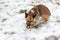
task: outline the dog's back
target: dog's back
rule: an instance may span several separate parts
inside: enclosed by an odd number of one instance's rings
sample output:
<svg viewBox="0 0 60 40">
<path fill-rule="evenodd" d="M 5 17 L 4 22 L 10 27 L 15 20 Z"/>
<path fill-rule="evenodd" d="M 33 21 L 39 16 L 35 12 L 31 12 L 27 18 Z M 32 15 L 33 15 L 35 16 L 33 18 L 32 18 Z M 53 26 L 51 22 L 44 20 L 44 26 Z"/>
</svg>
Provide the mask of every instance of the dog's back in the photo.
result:
<svg viewBox="0 0 60 40">
<path fill-rule="evenodd" d="M 37 5 L 36 8 L 37 6 L 39 13 L 40 11 L 41 16 L 44 15 L 51 15 L 49 10 L 46 6 L 42 5 Z"/>
</svg>

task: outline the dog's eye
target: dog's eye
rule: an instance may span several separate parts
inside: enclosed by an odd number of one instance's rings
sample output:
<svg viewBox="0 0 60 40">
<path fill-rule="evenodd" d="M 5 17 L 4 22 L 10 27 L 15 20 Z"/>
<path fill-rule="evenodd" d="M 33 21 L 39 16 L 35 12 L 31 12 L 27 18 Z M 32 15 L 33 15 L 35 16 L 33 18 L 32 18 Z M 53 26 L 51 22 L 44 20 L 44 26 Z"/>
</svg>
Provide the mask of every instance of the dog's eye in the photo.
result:
<svg viewBox="0 0 60 40">
<path fill-rule="evenodd" d="M 26 21 L 29 22 L 31 21 Z"/>
</svg>

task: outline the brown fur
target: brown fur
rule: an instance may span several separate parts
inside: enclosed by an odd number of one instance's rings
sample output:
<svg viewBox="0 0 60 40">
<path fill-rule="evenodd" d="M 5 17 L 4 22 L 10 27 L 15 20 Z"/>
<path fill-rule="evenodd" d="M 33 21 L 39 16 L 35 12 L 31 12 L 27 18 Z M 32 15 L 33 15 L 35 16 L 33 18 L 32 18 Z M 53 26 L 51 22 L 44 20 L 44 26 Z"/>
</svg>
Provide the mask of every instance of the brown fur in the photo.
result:
<svg viewBox="0 0 60 40">
<path fill-rule="evenodd" d="M 38 19 L 39 21 L 39 17 L 42 17 L 45 23 L 46 22 L 47 22 L 50 16 L 51 15 L 49 10 L 46 6 L 42 5 L 36 5 L 38 6 L 34 6 L 27 14 L 25 11 L 25 15 L 27 26 L 34 26 L 34 25 L 37 21 Z M 35 18 L 35 22 L 34 20 Z"/>
</svg>

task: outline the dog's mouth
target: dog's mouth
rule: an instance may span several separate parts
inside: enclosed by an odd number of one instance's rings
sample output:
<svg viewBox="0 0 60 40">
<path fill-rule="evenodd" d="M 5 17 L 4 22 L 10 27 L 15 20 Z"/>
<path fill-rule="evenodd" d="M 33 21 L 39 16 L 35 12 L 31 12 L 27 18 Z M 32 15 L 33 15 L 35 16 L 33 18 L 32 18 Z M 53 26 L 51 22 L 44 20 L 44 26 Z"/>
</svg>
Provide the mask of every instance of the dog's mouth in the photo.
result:
<svg viewBox="0 0 60 40">
<path fill-rule="evenodd" d="M 25 28 L 30 29 L 32 28 L 32 26 L 28 26 Z"/>
</svg>

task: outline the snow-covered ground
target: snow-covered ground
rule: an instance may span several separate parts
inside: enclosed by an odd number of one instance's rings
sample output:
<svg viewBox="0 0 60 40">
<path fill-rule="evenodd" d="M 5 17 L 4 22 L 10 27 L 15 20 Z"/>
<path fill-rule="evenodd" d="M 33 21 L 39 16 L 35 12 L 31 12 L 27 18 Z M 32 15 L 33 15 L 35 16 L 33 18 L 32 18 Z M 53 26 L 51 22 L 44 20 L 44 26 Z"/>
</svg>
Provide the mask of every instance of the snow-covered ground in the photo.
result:
<svg viewBox="0 0 60 40">
<path fill-rule="evenodd" d="M 52 35 L 57 36 L 58 36 L 59 40 L 60 38 L 60 0 L 52 0 L 54 1 L 50 0 L 0 0 L 0 40 L 44 40 L 50 36 Z M 27 9 L 28 10 L 32 8 L 33 6 L 31 5 L 37 5 L 38 4 L 42 4 L 48 7 L 51 13 L 51 16 L 47 24 L 45 24 L 41 27 L 37 29 L 31 28 L 33 29 L 26 29 L 25 18 L 25 17 L 24 13 L 20 14 L 19 13 L 20 10 L 23 9 Z"/>
</svg>

